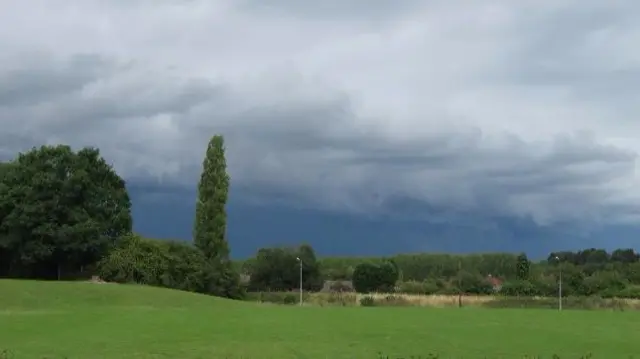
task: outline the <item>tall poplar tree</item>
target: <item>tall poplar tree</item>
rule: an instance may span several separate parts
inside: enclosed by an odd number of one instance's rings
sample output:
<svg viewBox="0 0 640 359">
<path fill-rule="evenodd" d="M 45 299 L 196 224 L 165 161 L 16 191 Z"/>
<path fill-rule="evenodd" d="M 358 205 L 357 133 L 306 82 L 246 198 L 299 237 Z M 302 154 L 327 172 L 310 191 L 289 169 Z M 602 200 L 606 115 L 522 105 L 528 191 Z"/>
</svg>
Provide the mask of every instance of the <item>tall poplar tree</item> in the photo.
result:
<svg viewBox="0 0 640 359">
<path fill-rule="evenodd" d="M 206 271 L 208 275 L 209 292 L 218 296 L 236 298 L 240 296 L 239 285 L 239 274 L 233 270 L 229 257 L 229 248 L 226 236 L 226 229 L 227 225 L 226 210 L 230 180 L 226 167 L 224 140 L 221 135 L 214 135 L 208 145 L 203 165 L 203 169 L 198 186 L 198 197 L 197 201 L 193 236 L 196 247 L 200 249 L 206 258 L 208 267 Z"/>
<path fill-rule="evenodd" d="M 517 261 L 516 265 L 517 269 L 517 278 L 520 280 L 527 280 L 529 279 L 530 269 L 530 262 L 528 258 L 525 253 L 521 253 L 517 258 L 516 261 Z"/>
</svg>

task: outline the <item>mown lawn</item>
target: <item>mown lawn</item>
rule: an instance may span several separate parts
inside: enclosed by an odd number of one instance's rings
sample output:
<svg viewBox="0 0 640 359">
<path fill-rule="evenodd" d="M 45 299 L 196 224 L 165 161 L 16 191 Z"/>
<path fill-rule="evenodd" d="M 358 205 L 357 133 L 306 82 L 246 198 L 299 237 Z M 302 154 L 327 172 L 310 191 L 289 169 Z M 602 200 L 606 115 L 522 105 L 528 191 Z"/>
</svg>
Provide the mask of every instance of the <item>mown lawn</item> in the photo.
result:
<svg viewBox="0 0 640 359">
<path fill-rule="evenodd" d="M 440 358 L 521 358 L 527 355 L 551 358 L 555 353 L 562 358 L 578 358 L 591 352 L 594 358 L 610 359 L 640 357 L 640 312 L 573 311 L 492 309 L 463 309 L 328 307 L 271 306 L 240 302 L 234 302 L 188 293 L 149 287 L 107 284 L 12 281 L 0 281 L 0 351 L 7 349 L 14 359 L 67 358 L 71 359 L 182 358 L 253 358 L 257 359 L 316 358 L 379 358 L 379 352 L 392 358 L 427 357 L 429 353 L 438 354 Z"/>
</svg>

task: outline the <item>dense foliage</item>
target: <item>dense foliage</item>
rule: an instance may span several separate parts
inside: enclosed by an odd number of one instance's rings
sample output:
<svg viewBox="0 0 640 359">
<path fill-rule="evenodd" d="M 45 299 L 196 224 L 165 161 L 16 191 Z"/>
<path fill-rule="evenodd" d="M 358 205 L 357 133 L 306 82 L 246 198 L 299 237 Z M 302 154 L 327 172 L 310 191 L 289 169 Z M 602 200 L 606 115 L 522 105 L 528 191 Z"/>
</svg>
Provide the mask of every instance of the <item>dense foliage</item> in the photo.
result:
<svg viewBox="0 0 640 359">
<path fill-rule="evenodd" d="M 558 296 L 558 281 L 561 271 L 563 278 L 563 296 L 640 297 L 640 256 L 633 249 L 618 249 L 609 253 L 604 250 L 591 248 L 580 251 L 551 253 L 547 260 L 532 262 L 525 254 L 491 253 L 462 255 L 422 253 L 398 255 L 386 258 L 362 257 L 328 257 L 319 259 L 323 279 L 330 281 L 353 281 L 354 286 L 359 280 L 354 270 L 364 263 L 368 263 L 365 267 L 379 265 L 390 259 L 396 264 L 399 272 L 399 279 L 396 285 L 396 291 L 405 293 L 426 294 L 500 294 L 518 296 Z M 251 269 L 255 259 L 249 259 L 235 265 L 246 274 L 251 274 Z"/>
<path fill-rule="evenodd" d="M 394 263 L 390 261 L 384 261 L 381 263 L 375 263 L 367 262 L 357 265 L 354 270 L 352 279 L 354 288 L 358 293 L 383 292 L 391 292 L 395 290 L 395 286 L 399 276 L 398 269 Z"/>
<path fill-rule="evenodd" d="M 302 245 L 296 248 L 287 247 L 262 248 L 257 253 L 252 265 L 249 283 L 249 289 L 255 291 L 287 291 L 298 290 L 302 278 L 302 288 L 306 291 L 316 291 L 322 288 L 323 282 L 321 277 L 320 270 L 314 251 L 309 245 Z M 299 270 L 302 269 L 302 276 Z"/>
<path fill-rule="evenodd" d="M 85 148 L 75 152 L 68 146 L 43 146 L 20 154 L 15 160 L 3 164 L 0 169 L 0 276 L 58 279 L 71 273 L 82 272 L 85 267 L 93 264 L 113 248 L 120 237 L 131 232 L 132 221 L 130 211 L 131 205 L 124 182 L 104 160 L 97 149 Z"/>
<path fill-rule="evenodd" d="M 14 160 L 0 163 L 0 277 L 44 279 L 74 279 L 87 278 L 97 274 L 105 280 L 114 282 L 147 284 L 234 298 L 241 297 L 238 272 L 232 269 L 228 256 L 229 250 L 225 237 L 226 227 L 225 206 L 229 179 L 226 175 L 223 142 L 219 135 L 212 139 L 209 147 L 200 186 L 195 233 L 197 247 L 188 242 L 148 240 L 132 234 L 131 204 L 124 181 L 102 157 L 97 149 L 87 147 L 75 152 L 68 146 L 43 146 L 18 155 Z"/>
<path fill-rule="evenodd" d="M 122 240 L 117 248 L 99 262 L 97 268 L 97 272 L 105 281 L 120 283 L 137 283 L 203 293 L 208 293 L 207 286 L 209 277 L 206 271 L 206 261 L 202 252 L 188 243 L 176 241 L 164 241 L 145 239 L 135 235 L 131 235 Z"/>
</svg>

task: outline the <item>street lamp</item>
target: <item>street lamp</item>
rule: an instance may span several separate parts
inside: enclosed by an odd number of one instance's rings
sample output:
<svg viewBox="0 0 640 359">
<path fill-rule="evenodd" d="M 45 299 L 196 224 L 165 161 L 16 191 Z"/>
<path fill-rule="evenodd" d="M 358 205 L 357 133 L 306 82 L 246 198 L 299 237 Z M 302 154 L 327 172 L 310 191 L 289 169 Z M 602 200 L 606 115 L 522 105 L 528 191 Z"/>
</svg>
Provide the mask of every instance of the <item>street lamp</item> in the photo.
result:
<svg viewBox="0 0 640 359">
<path fill-rule="evenodd" d="M 303 286 L 302 288 L 303 280 L 303 262 L 301 258 L 300 257 L 296 257 L 297 261 L 300 263 L 299 268 L 299 294 L 300 296 L 299 301 L 299 305 L 302 306 L 303 302 Z"/>
<path fill-rule="evenodd" d="M 558 308 L 560 312 L 562 309 L 562 269 L 560 259 L 557 255 L 555 258 L 558 262 L 559 270 L 558 292 Z"/>
</svg>

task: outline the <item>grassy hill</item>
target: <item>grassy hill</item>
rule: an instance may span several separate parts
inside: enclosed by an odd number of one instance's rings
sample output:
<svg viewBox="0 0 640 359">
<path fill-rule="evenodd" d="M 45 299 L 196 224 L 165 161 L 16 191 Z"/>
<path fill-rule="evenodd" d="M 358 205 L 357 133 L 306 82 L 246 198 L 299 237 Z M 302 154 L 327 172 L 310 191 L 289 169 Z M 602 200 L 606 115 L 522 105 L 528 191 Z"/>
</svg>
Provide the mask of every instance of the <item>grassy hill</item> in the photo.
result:
<svg viewBox="0 0 640 359">
<path fill-rule="evenodd" d="M 111 359 L 144 358 L 254 358 L 259 359 L 314 358 L 379 358 L 380 351 L 392 358 L 419 356 L 426 358 L 428 353 L 438 353 L 441 358 L 521 358 L 525 355 L 540 355 L 545 358 L 557 353 L 562 358 L 577 358 L 591 352 L 594 358 L 616 359 L 640 354 L 640 312 L 521 310 L 333 307 L 329 308 L 272 306 L 230 301 L 196 294 L 150 287 L 108 284 L 0 280 L 0 351 L 7 349 L 14 359 L 68 358 L 72 359 L 99 358 Z"/>
</svg>

